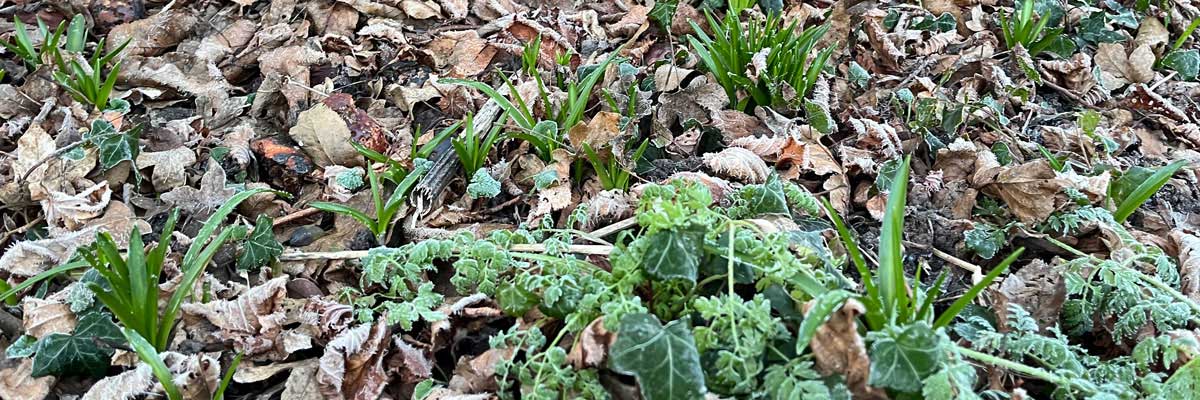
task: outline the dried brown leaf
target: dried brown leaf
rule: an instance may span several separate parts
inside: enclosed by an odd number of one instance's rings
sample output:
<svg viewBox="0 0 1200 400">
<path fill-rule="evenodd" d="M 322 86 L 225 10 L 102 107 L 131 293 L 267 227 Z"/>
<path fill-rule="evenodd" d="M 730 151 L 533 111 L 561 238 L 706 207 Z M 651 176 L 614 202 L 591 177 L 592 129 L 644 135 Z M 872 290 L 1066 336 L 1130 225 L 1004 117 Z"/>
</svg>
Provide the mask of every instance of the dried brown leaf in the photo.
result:
<svg viewBox="0 0 1200 400">
<path fill-rule="evenodd" d="M 717 153 L 708 153 L 703 156 L 705 165 L 716 174 L 724 177 L 748 183 L 764 183 L 771 172 L 771 168 L 757 155 L 752 151 L 739 147 L 729 147 Z"/>
<path fill-rule="evenodd" d="M 329 399 L 358 400 L 374 400 L 380 396 L 389 379 L 383 363 L 388 351 L 389 333 L 385 318 L 380 318 L 378 322 L 371 324 L 363 324 L 345 331 L 329 343 L 320 359 L 316 380 L 322 395 Z"/>
</svg>

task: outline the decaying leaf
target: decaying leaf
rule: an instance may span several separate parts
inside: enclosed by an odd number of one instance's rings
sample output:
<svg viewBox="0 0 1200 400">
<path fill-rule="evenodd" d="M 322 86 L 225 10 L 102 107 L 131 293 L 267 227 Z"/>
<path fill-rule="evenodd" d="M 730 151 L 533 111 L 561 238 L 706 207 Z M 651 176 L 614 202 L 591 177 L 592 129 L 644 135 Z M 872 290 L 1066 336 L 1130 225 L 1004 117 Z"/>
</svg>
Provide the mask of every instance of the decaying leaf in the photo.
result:
<svg viewBox="0 0 1200 400">
<path fill-rule="evenodd" d="M 162 194 L 161 198 L 165 201 L 192 215 L 206 216 L 216 210 L 230 198 L 237 193 L 237 189 L 226 186 L 225 170 L 214 160 L 209 160 L 208 169 L 201 179 L 199 189 L 188 186 L 177 187 L 169 192 Z"/>
<path fill-rule="evenodd" d="M 718 175 L 747 183 L 757 184 L 765 182 L 771 171 L 764 161 L 752 151 L 739 147 L 731 147 L 716 153 L 708 153 L 703 156 L 705 164 L 708 168 Z"/>
<path fill-rule="evenodd" d="M 383 361 L 388 353 L 389 331 L 384 318 L 380 318 L 376 324 L 363 324 L 345 331 L 329 343 L 320 359 L 317 382 L 321 392 L 327 399 L 365 400 L 378 398 L 388 381 L 388 373 L 384 368 Z"/>
<path fill-rule="evenodd" d="M 196 162 L 195 152 L 186 147 L 178 147 L 173 149 L 159 152 L 140 152 L 135 163 L 140 168 L 152 168 L 151 180 L 156 190 L 166 191 L 186 184 L 186 169 Z"/>
<path fill-rule="evenodd" d="M 284 348 L 285 344 L 282 336 L 283 324 L 286 317 L 282 308 L 282 302 L 286 295 L 287 277 L 280 277 L 253 288 L 231 300 L 184 304 L 182 308 L 185 325 L 198 328 L 201 321 L 211 324 L 216 329 L 210 333 L 210 339 L 220 341 L 232 341 L 249 357 L 263 356 L 268 358 L 279 359 L 285 358 L 292 352 Z"/>
<path fill-rule="evenodd" d="M 856 300 L 850 299 L 823 324 L 818 328 L 810 343 L 818 370 L 826 374 L 838 373 L 845 377 L 847 385 L 857 398 L 882 399 L 887 398 L 883 391 L 867 385 L 870 372 L 870 362 L 863 339 L 858 333 L 856 318 L 866 311 L 864 306 Z"/>
</svg>

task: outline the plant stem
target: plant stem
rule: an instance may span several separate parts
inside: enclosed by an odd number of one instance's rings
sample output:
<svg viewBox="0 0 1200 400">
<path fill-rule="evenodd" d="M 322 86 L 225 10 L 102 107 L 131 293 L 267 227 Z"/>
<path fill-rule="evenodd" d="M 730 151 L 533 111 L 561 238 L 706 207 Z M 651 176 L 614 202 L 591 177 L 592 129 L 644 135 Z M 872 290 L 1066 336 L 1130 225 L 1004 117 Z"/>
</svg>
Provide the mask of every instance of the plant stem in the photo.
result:
<svg viewBox="0 0 1200 400">
<path fill-rule="evenodd" d="M 1056 385 L 1062 387 L 1069 388 L 1073 387 L 1087 393 L 1091 394 L 1092 390 L 1073 384 L 1071 380 L 1040 368 L 1030 366 L 960 346 L 956 346 L 958 352 L 962 355 L 984 363 L 1018 372 Z"/>
<path fill-rule="evenodd" d="M 1200 314 L 1200 304 L 1184 295 L 1174 288 L 1162 281 L 1156 278 L 1145 274 L 1135 268 L 1129 267 L 1124 268 L 1143 281 L 1163 291 L 1178 301 L 1187 305 L 1193 312 L 1193 316 L 1189 318 L 1195 324 L 1200 325 L 1200 317 L 1196 317 Z M 1097 262 L 1102 262 L 1103 260 L 1091 255 L 1085 253 L 1067 244 L 1052 238 L 1047 237 L 1046 239 L 1057 246 L 1081 257 L 1085 257 Z"/>
</svg>

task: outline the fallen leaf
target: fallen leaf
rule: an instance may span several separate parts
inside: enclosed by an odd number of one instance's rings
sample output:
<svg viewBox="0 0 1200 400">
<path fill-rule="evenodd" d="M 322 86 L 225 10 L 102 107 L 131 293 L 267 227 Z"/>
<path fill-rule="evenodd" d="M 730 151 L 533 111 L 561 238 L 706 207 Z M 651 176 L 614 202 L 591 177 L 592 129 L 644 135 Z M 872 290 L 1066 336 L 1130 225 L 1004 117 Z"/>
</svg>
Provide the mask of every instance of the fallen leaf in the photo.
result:
<svg viewBox="0 0 1200 400">
<path fill-rule="evenodd" d="M 705 165 L 716 174 L 722 176 L 747 183 L 756 184 L 765 182 L 772 171 L 759 156 L 749 150 L 739 147 L 729 147 L 717 153 L 708 153 L 703 155 Z"/>
<path fill-rule="evenodd" d="M 863 339 L 858 333 L 857 317 L 865 312 L 865 307 L 858 300 L 850 299 L 817 329 L 810 343 L 817 369 L 825 375 L 837 373 L 846 378 L 847 385 L 857 398 L 878 399 L 887 399 L 885 392 L 867 385 L 870 371 L 870 362 Z M 805 304 L 805 308 L 811 307 L 815 304 L 811 301 Z"/>
<path fill-rule="evenodd" d="M 387 318 L 379 318 L 378 322 L 373 324 L 363 324 L 344 332 L 329 343 L 320 359 L 317 380 L 321 394 L 327 399 L 362 400 L 378 399 L 388 381 L 388 372 L 384 369 L 383 361 L 388 351 L 389 330 L 385 322 Z"/>
<path fill-rule="evenodd" d="M 209 159 L 208 169 L 201 178 L 199 189 L 188 186 L 180 186 L 160 196 L 162 200 L 194 216 L 201 217 L 206 217 L 219 208 L 233 196 L 237 193 L 237 188 L 227 187 L 225 171 L 217 161 Z"/>
<path fill-rule="evenodd" d="M 1020 165 L 996 168 L 978 172 L 995 177 L 981 182 L 977 173 L 976 185 L 983 185 L 984 191 L 1000 197 L 1016 217 L 1027 224 L 1034 224 L 1042 222 L 1061 206 L 1064 200 L 1060 199 L 1060 194 L 1066 182 L 1060 179 L 1046 160 L 1040 159 Z"/>
<path fill-rule="evenodd" d="M 1096 65 L 1100 68 L 1102 83 L 1107 90 L 1116 90 L 1130 83 L 1147 83 L 1154 77 L 1153 65 L 1155 61 L 1155 56 L 1152 49 L 1147 45 L 1139 45 L 1127 56 L 1124 44 L 1116 43 L 1099 43 L 1095 58 Z"/>
<path fill-rule="evenodd" d="M 289 279 L 285 277 L 276 278 L 254 287 L 234 299 L 215 301 L 204 303 L 188 303 L 182 305 L 183 317 L 186 325 L 196 331 L 201 321 L 211 324 L 216 328 L 207 339 L 223 342 L 232 341 L 249 357 L 253 358 L 263 356 L 269 359 L 284 359 L 291 353 L 285 350 L 282 335 L 285 318 L 282 301 L 286 296 L 286 285 Z"/>
<path fill-rule="evenodd" d="M 98 217 L 104 210 L 109 203 L 112 194 L 107 181 L 102 181 L 73 195 L 55 191 L 50 192 L 48 197 L 40 202 L 45 213 L 46 219 L 51 226 L 60 226 L 70 230 L 78 229 L 88 220 Z"/>
<path fill-rule="evenodd" d="M 323 167 L 333 165 L 341 165 L 349 167 L 364 166 L 363 158 L 351 144 L 352 133 L 350 128 L 338 113 L 322 102 L 309 109 L 300 113 L 297 124 L 288 131 L 288 135 L 298 143 L 317 165 Z"/>
<path fill-rule="evenodd" d="M 597 151 L 608 148 L 613 140 L 619 137 L 621 133 L 619 127 L 621 115 L 613 112 L 601 111 L 594 115 L 589 122 L 578 124 L 570 129 L 568 133 L 568 139 L 572 146 L 577 149 L 582 149 L 583 144 L 587 144 Z"/>
<path fill-rule="evenodd" d="M 616 338 L 616 334 L 604 328 L 603 316 L 592 321 L 580 334 L 579 338 L 572 347 L 567 356 L 567 362 L 573 365 L 576 369 L 595 368 L 604 367 L 610 349 Z"/>
<path fill-rule="evenodd" d="M 184 186 L 186 182 L 186 169 L 196 162 L 196 156 L 192 149 L 185 147 L 180 147 L 159 152 L 140 152 L 135 163 L 140 168 L 149 168 L 153 170 L 151 174 L 151 181 L 156 190 L 164 192 L 174 188 Z"/>
</svg>

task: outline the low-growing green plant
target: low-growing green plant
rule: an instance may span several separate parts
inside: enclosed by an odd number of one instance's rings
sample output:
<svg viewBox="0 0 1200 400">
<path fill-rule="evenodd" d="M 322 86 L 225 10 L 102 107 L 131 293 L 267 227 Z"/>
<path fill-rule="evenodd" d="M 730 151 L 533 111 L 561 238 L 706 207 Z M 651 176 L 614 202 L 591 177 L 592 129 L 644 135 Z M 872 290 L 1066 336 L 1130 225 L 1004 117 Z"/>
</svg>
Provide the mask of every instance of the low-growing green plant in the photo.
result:
<svg viewBox="0 0 1200 400">
<path fill-rule="evenodd" d="M 631 182 L 632 172 L 624 168 L 614 155 L 606 158 L 594 151 L 590 145 L 583 143 L 582 148 L 587 160 L 592 166 L 603 189 L 608 190 L 616 189 L 623 190 L 627 190 Z M 629 161 L 635 165 L 640 160 L 649 143 L 649 140 L 644 140 L 633 153 Z"/>
<path fill-rule="evenodd" d="M 556 109 L 550 98 L 550 92 L 537 73 L 531 74 L 538 87 L 540 101 L 543 106 L 539 117 L 536 113 L 532 103 L 521 97 L 511 79 L 501 71 L 499 74 L 503 83 L 513 101 L 483 82 L 458 79 L 442 79 L 442 83 L 463 85 L 480 91 L 497 103 L 519 130 L 508 135 L 511 137 L 529 141 L 543 160 L 552 160 L 551 154 L 554 150 L 565 146 L 563 135 L 580 122 L 595 87 L 607 67 L 617 56 L 619 49 L 595 67 L 580 80 L 569 80 L 563 89 L 566 95 Z M 527 50 L 523 56 L 525 65 L 536 65 L 536 60 L 530 58 L 537 54 L 534 50 Z M 541 38 L 533 40 L 526 49 L 535 48 Z"/>
<path fill-rule="evenodd" d="M 1010 49 L 1019 44 L 1026 49 L 1031 56 L 1035 56 L 1056 43 L 1063 31 L 1063 27 L 1046 29 L 1050 19 L 1046 16 L 1037 16 L 1034 10 L 1035 0 L 1023 0 L 1019 9 L 1012 15 L 1008 15 L 1001 11 L 999 15 L 1000 24 L 1006 45 Z"/>
<path fill-rule="evenodd" d="M 481 137 L 475 130 L 473 115 L 468 114 L 462 128 L 462 132 L 458 137 L 451 139 L 454 150 L 458 156 L 467 176 L 472 176 L 485 164 L 492 149 L 497 142 L 504 138 L 500 131 L 505 123 L 507 117 L 503 117 L 493 125 L 492 129 Z"/>
<path fill-rule="evenodd" d="M 1188 163 L 1183 160 L 1179 160 L 1155 170 L 1151 170 L 1140 167 L 1133 167 L 1111 182 L 1108 189 L 1108 197 L 1115 207 L 1112 218 L 1119 223 L 1123 222 L 1135 211 L 1159 190 L 1178 171 Z"/>
<path fill-rule="evenodd" d="M 53 62 L 58 57 L 59 44 L 67 22 L 62 20 L 53 33 L 39 17 L 37 30 L 43 41 L 40 47 L 35 45 L 24 24 L 18 17 L 13 16 L 14 37 L 13 41 L 2 43 L 6 48 L 26 63 L 32 69 L 36 69 L 45 62 Z"/>
<path fill-rule="evenodd" d="M 937 300 L 946 277 L 944 270 L 929 290 L 923 290 L 916 285 L 910 285 L 904 271 L 902 238 L 909 171 L 909 159 L 901 163 L 891 184 L 880 236 L 880 245 L 877 257 L 879 266 L 876 276 L 867 266 L 862 253 L 847 227 L 826 200 L 825 206 L 852 262 L 861 276 L 866 295 L 861 299 L 867 309 L 866 318 L 871 330 L 880 330 L 890 324 L 904 324 L 922 321 L 930 323 L 933 329 L 945 327 L 990 284 L 1012 264 L 1023 251 L 1019 249 L 1006 258 L 939 315 L 934 314 L 932 303 Z M 919 271 L 914 281 L 919 282 Z"/>
<path fill-rule="evenodd" d="M 1200 74 L 1200 49 L 1194 49 L 1180 50 L 1186 41 L 1200 26 L 1200 18 L 1195 18 L 1174 42 L 1169 50 L 1156 62 L 1156 66 L 1169 68 L 1177 72 L 1182 79 L 1187 80 L 1195 80 Z"/>
<path fill-rule="evenodd" d="M 59 62 L 59 69 L 53 73 L 54 80 L 67 90 L 76 101 L 92 105 L 99 110 L 106 109 L 120 69 L 120 60 L 114 63 L 113 59 L 122 52 L 129 43 L 129 38 L 110 52 L 104 53 L 105 40 L 101 39 L 92 56 L 83 63 L 76 59 L 72 59 L 68 62 Z M 72 56 L 76 56 L 78 52 L 72 52 Z M 104 73 L 105 68 L 108 72 Z"/>
<path fill-rule="evenodd" d="M 156 246 L 148 252 L 143 244 L 140 231 L 135 227 L 130 235 L 127 255 L 123 257 L 118 246 L 108 232 L 99 232 L 95 243 L 80 250 L 79 254 L 104 280 L 100 282 L 92 282 L 87 285 L 125 327 L 138 333 L 158 351 L 165 350 L 170 343 L 181 305 L 218 250 L 230 239 L 244 237 L 247 231 L 243 226 L 227 227 L 214 237 L 217 229 L 238 204 L 253 195 L 268 191 L 264 189 L 252 189 L 237 193 L 208 218 L 185 254 L 180 265 L 183 276 L 160 314 L 159 295 L 159 281 L 178 214 L 177 210 L 170 215 Z"/>
<path fill-rule="evenodd" d="M 741 17 L 731 11 L 719 22 L 710 14 L 706 14 L 708 25 L 713 29 L 712 37 L 693 21 L 689 21 L 697 35 L 687 37 L 697 56 L 725 90 L 733 108 L 743 111 L 759 106 L 796 108 L 814 86 L 834 48 L 828 48 L 813 52 L 815 45 L 828 29 L 828 25 L 808 28 L 798 33 L 799 27 L 794 22 L 785 26 L 782 18 L 775 13 L 763 18 L 750 17 L 743 29 Z M 765 65 L 754 61 L 764 51 L 768 52 L 765 57 Z M 748 68 L 755 68 L 756 79 L 750 78 Z M 744 91 L 748 96 L 743 98 L 739 97 Z M 788 96 L 794 89 L 794 99 Z"/>
<path fill-rule="evenodd" d="M 368 167 L 367 172 L 374 208 L 374 216 L 370 216 L 365 213 L 347 205 L 328 202 L 311 202 L 310 207 L 325 211 L 337 213 L 349 216 L 363 224 L 371 232 L 378 243 L 386 243 L 390 233 L 392 224 L 398 212 L 405 202 L 409 193 L 420 177 L 428 171 L 432 163 L 424 159 L 416 159 L 413 170 L 408 172 L 393 190 L 391 195 L 385 200 L 382 193 L 384 189 L 378 174 L 372 168 Z"/>
</svg>

